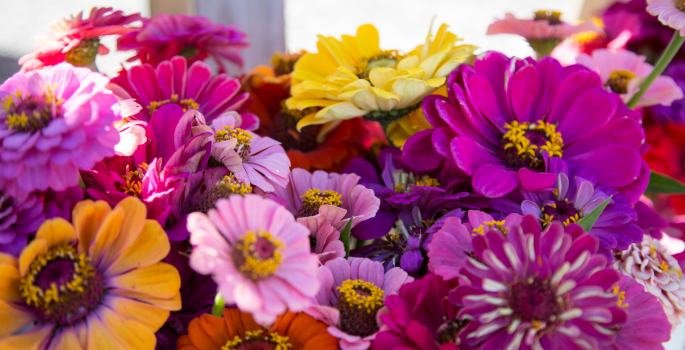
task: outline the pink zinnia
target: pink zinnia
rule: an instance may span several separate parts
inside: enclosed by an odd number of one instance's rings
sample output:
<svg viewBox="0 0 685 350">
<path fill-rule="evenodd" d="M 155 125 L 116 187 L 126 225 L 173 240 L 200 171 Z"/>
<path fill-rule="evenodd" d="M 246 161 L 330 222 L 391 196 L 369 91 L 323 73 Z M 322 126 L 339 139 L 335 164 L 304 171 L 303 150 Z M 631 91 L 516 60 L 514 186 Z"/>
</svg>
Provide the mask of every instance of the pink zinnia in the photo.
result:
<svg viewBox="0 0 685 350">
<path fill-rule="evenodd" d="M 383 264 L 364 258 L 337 258 L 327 262 L 319 268 L 319 279 L 321 283 L 321 288 L 316 296 L 316 304 L 306 311 L 316 318 L 329 324 L 328 333 L 340 339 L 340 347 L 344 350 L 363 350 L 369 348 L 379 329 L 377 320 L 378 312 L 383 306 L 386 297 L 397 293 L 401 286 L 415 280 L 397 266 L 384 273 Z"/>
<path fill-rule="evenodd" d="M 231 26 L 227 26 L 213 22 L 207 18 L 200 16 L 158 14 L 149 19 L 143 19 L 143 26 L 137 31 L 124 35 L 118 39 L 118 50 L 136 50 L 137 54 L 129 60 L 140 59 L 142 63 L 148 63 L 154 66 L 163 61 L 168 60 L 175 56 L 183 56 L 189 59 L 191 63 L 204 60 L 208 57 L 212 57 L 218 64 L 220 72 L 227 72 L 225 61 L 231 62 L 242 68 L 243 61 L 238 51 L 249 46 L 246 40 L 247 35 Z"/>
<path fill-rule="evenodd" d="M 521 36 L 528 40 L 543 40 L 552 39 L 563 40 L 574 34 L 585 32 L 601 32 L 601 29 L 597 27 L 592 21 L 583 22 L 575 26 L 560 20 L 560 12 L 536 11 L 534 19 L 519 19 L 510 13 L 505 14 L 505 18 L 501 20 L 497 20 L 488 27 L 486 35 L 501 34 L 513 34 Z"/>
<path fill-rule="evenodd" d="M 592 52 L 592 56 L 583 53 L 575 60 L 580 64 L 587 67 L 599 74 L 607 90 L 619 94 L 626 103 L 638 92 L 643 81 L 652 72 L 653 66 L 645 62 L 646 57 L 627 50 L 613 51 L 606 49 L 597 49 Z M 657 78 L 638 102 L 637 106 L 643 106 L 661 105 L 670 106 L 673 101 L 684 98 L 683 92 L 673 79 L 668 76 L 662 75 Z"/>
<path fill-rule="evenodd" d="M 273 323 L 277 316 L 288 310 L 294 312 L 302 311 L 309 307 L 320 286 L 317 276 L 317 256 L 310 253 L 307 229 L 296 222 L 293 216 L 286 209 L 274 202 L 253 194 L 248 194 L 244 197 L 237 195 L 217 201 L 216 208 L 208 211 L 208 215 L 197 212 L 188 217 L 188 229 L 191 233 L 190 242 L 194 246 L 190 259 L 190 266 L 199 273 L 213 276 L 223 299 L 229 304 L 236 304 L 242 311 L 251 313 L 258 324 Z"/>
<path fill-rule="evenodd" d="M 117 98 L 105 87 L 109 80 L 104 76 L 84 68 L 76 68 L 69 64 L 63 63 L 48 69 L 16 74 L 0 86 L 0 142 L 0 186 L 13 196 L 38 190 L 43 191 L 49 188 L 59 191 L 78 185 L 79 169 L 91 169 L 98 161 L 115 154 L 114 148 L 120 138 L 112 123 L 120 119 Z"/>
<path fill-rule="evenodd" d="M 24 72 L 58 64 L 65 61 L 78 66 L 88 66 L 94 62 L 96 54 L 107 54 L 110 50 L 98 42 L 100 36 L 127 34 L 132 31 L 127 25 L 141 19 L 139 14 L 125 16 L 121 10 L 112 12 L 112 8 L 99 8 L 95 7 L 91 10 L 89 18 L 83 19 L 83 12 L 79 13 L 76 17 L 66 18 L 51 24 L 51 32 L 48 37 L 38 37 L 33 52 L 20 58 L 19 63 L 22 67 L 21 71 Z"/>
<path fill-rule="evenodd" d="M 646 8 L 647 12 L 654 16 L 657 16 L 661 23 L 674 29 L 680 31 L 680 36 L 685 36 L 685 4 L 679 0 L 647 0 L 647 6 Z"/>
<path fill-rule="evenodd" d="M 119 101 L 121 112 L 122 120 L 114 123 L 114 125 L 119 133 L 120 139 L 119 143 L 115 147 L 115 154 L 121 156 L 131 156 L 139 146 L 147 143 L 146 130 L 147 123 L 141 120 L 136 120 L 136 115 L 138 115 L 143 108 L 133 99 Z"/>
</svg>

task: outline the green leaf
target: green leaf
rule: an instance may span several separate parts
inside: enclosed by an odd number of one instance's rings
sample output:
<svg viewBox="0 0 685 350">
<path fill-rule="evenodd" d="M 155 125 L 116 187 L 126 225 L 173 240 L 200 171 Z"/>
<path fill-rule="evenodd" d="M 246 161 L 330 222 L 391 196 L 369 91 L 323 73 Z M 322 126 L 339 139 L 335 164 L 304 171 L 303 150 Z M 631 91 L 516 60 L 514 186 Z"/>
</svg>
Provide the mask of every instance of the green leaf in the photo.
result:
<svg viewBox="0 0 685 350">
<path fill-rule="evenodd" d="M 350 234 L 353 218 L 350 218 L 350 219 L 342 232 L 341 231 L 340 239 L 343 243 L 345 248 L 345 252 L 346 252 L 345 258 L 349 258 L 350 244 Z"/>
<path fill-rule="evenodd" d="M 225 302 L 222 298 L 219 292 L 216 295 L 214 304 L 212 308 L 211 315 L 219 317 L 223 317 L 223 310 L 225 306 Z"/>
<path fill-rule="evenodd" d="M 651 192 L 663 194 L 685 194 L 685 184 L 666 175 L 651 171 L 649 183 L 646 190 Z"/>
<path fill-rule="evenodd" d="M 594 225 L 597 220 L 611 200 L 612 196 L 611 196 L 591 212 L 578 221 L 578 224 L 586 231 L 584 232 L 589 232 Z"/>
</svg>

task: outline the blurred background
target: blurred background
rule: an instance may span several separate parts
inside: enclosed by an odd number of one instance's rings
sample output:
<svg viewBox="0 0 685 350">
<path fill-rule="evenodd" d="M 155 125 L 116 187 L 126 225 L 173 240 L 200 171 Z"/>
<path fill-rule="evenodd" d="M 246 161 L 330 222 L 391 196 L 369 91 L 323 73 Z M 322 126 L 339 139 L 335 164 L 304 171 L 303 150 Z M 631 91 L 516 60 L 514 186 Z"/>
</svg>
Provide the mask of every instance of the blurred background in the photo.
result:
<svg viewBox="0 0 685 350">
<path fill-rule="evenodd" d="M 237 24 L 238 28 L 248 34 L 251 47 L 241 52 L 246 62 L 243 73 L 260 64 L 268 64 L 275 51 L 316 50 L 317 34 L 332 36 L 355 33 L 358 25 L 372 22 L 379 30 L 382 47 L 409 51 L 425 40 L 431 21 L 436 16 L 433 31 L 442 23 L 448 23 L 451 31 L 469 43 L 481 47 L 478 51 L 497 50 L 511 56 L 527 57 L 534 53 L 522 38 L 512 35 L 485 36 L 487 27 L 496 18 L 502 18 L 507 11 L 518 17 L 530 17 L 534 11 L 542 9 L 562 11 L 564 21 L 573 22 L 587 18 L 603 10 L 617 0 L 347 0 L 343 1 L 335 0 L 24 0 L 20 1 L 0 0 L 4 14 L 0 27 L 0 66 L 0 81 L 3 81 L 19 70 L 18 58 L 32 51 L 35 36 L 49 34 L 48 24 L 61 18 L 83 11 L 87 14 L 93 6 L 104 7 L 110 6 L 129 14 L 138 12 L 145 16 L 163 13 L 201 15 L 223 24 Z M 98 57 L 96 63 L 100 71 L 111 77 L 116 75 L 128 57 L 132 56 L 132 52 L 115 52 L 115 36 L 103 38 L 102 43 L 114 52 Z M 665 345 L 666 350 L 685 350 L 685 325 L 674 331 L 671 342 Z M 233 70 L 231 74 L 238 75 L 241 71 Z"/>
</svg>

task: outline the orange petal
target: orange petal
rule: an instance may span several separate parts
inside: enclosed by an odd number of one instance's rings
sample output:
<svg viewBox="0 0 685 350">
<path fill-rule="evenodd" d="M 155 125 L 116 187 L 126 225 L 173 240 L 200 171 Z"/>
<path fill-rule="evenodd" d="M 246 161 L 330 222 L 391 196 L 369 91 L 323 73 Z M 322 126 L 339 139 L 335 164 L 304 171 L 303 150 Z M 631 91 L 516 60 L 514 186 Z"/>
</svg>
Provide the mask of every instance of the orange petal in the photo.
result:
<svg viewBox="0 0 685 350">
<path fill-rule="evenodd" d="M 42 349 L 46 346 L 53 328 L 52 326 L 45 325 L 43 326 L 37 326 L 22 334 L 0 339 L 0 349 L 7 350 L 35 350 Z"/>
<path fill-rule="evenodd" d="M 117 342 L 122 345 L 124 349 L 130 349 L 153 350 L 156 345 L 156 339 L 153 331 L 142 324 L 125 318 L 110 309 L 106 307 L 101 307 L 95 312 L 94 317 L 88 317 L 89 324 L 94 319 L 98 320 L 104 328 L 104 331 L 110 334 L 110 341 L 113 343 Z M 89 349 L 100 349 L 100 347 L 90 347 L 90 339 L 92 333 L 89 328 Z M 99 331 L 100 335 L 105 332 Z"/>
<path fill-rule="evenodd" d="M 76 236 L 74 228 L 69 222 L 61 218 L 45 220 L 36 233 L 36 238 L 42 238 L 46 240 L 48 249 L 55 246 L 68 244 L 76 239 Z"/>
<path fill-rule="evenodd" d="M 0 299 L 0 338 L 8 336 L 16 331 L 25 327 L 35 321 L 36 319 L 35 315 L 27 309 L 22 309 L 15 306 Z M 4 349 L 1 346 L 0 349 Z"/>
<path fill-rule="evenodd" d="M 48 246 L 47 241 L 44 239 L 37 238 L 27 245 L 22 252 L 19 258 L 19 271 L 21 277 L 25 276 L 31 263 L 33 262 L 38 255 L 43 254 L 47 252 Z"/>
<path fill-rule="evenodd" d="M 148 266 L 161 261 L 166 257 L 170 249 L 170 244 L 167 235 L 159 223 L 155 220 L 146 220 L 142 232 L 134 243 L 129 247 L 113 262 L 105 273 L 106 276 L 112 276 L 137 268 Z"/>
<path fill-rule="evenodd" d="M 19 284 L 20 280 L 18 268 L 15 266 L 8 264 L 4 264 L 0 263 L 0 300 L 18 301 L 22 299 L 19 290 Z"/>
<path fill-rule="evenodd" d="M 105 299 L 104 305 L 105 304 L 124 318 L 138 322 L 155 331 L 159 330 L 166 321 L 170 313 L 168 310 L 164 310 L 155 306 L 128 298 L 113 296 Z"/>
<path fill-rule="evenodd" d="M 236 334 L 228 331 L 225 326 L 224 319 L 207 314 L 205 314 L 192 320 L 188 327 L 188 335 L 193 345 L 200 349 L 220 349 L 225 345 L 228 340 L 232 340 Z"/>
<path fill-rule="evenodd" d="M 91 263 L 102 271 L 101 264 L 106 255 L 121 232 L 121 228 L 124 220 L 124 210 L 119 207 L 111 211 L 104 219 L 98 230 L 88 251 L 91 259 Z"/>
<path fill-rule="evenodd" d="M 202 350 L 194 346 L 188 335 L 182 335 L 179 339 L 178 337 L 176 350 Z"/>
<path fill-rule="evenodd" d="M 256 323 L 250 314 L 241 312 L 236 308 L 225 308 L 223 311 L 223 316 L 227 327 L 232 334 L 236 334 L 241 337 L 241 338 L 245 336 L 246 331 L 265 330 L 263 327 Z"/>
<path fill-rule="evenodd" d="M 124 215 L 121 225 L 120 231 L 112 242 L 111 246 L 105 251 L 105 255 L 100 266 L 106 268 L 118 257 L 121 252 L 129 247 L 140 235 L 146 223 L 147 210 L 144 204 L 136 197 L 127 197 L 117 204 L 113 210 L 115 211 L 122 210 Z"/>
<path fill-rule="evenodd" d="M 102 223 L 111 210 L 110 206 L 105 201 L 100 201 L 94 202 L 90 200 L 87 200 L 77 203 L 73 211 L 72 220 L 74 224 L 76 234 L 79 240 L 78 247 L 78 253 L 87 253 L 92 242 Z"/>
<path fill-rule="evenodd" d="M 161 262 L 156 264 L 136 269 L 122 275 L 113 278 L 108 282 L 108 286 L 151 295 L 161 298 L 170 298 L 179 293 L 181 283 L 179 274 L 174 266 Z"/>
<path fill-rule="evenodd" d="M 55 334 L 50 346 L 49 350 L 84 350 L 80 342 L 73 327 L 65 327 Z"/>
<path fill-rule="evenodd" d="M 5 253 L 1 253 L 0 251 L 0 264 L 7 264 L 17 266 L 18 264 L 17 259 L 13 256 Z"/>
<path fill-rule="evenodd" d="M 172 311 L 177 311 L 181 309 L 182 305 L 180 293 L 177 294 L 170 298 L 159 298 L 156 296 L 144 293 L 140 293 L 132 291 L 121 289 L 115 289 L 110 291 L 111 295 L 120 296 L 142 301 L 155 306 L 162 309 Z"/>
</svg>

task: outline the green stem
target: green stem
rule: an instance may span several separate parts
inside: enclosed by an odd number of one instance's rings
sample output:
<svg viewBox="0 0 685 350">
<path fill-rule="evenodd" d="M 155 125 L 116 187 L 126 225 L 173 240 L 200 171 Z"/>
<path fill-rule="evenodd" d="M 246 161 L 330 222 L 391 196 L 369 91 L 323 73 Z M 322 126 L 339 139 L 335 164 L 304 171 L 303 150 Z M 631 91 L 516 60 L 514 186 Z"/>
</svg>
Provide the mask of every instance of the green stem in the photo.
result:
<svg viewBox="0 0 685 350">
<path fill-rule="evenodd" d="M 669 44 L 657 62 L 652 71 L 647 77 L 640 87 L 640 89 L 631 99 L 626 105 L 631 109 L 635 108 L 639 101 L 659 75 L 661 75 L 665 69 L 677 53 L 685 41 L 685 37 L 679 35 L 679 31 L 675 31 L 674 35 Z"/>
<path fill-rule="evenodd" d="M 212 308 L 211 315 L 219 317 L 223 317 L 223 310 L 225 306 L 225 302 L 221 297 L 220 293 L 217 293 L 216 295 L 214 304 Z"/>
</svg>

